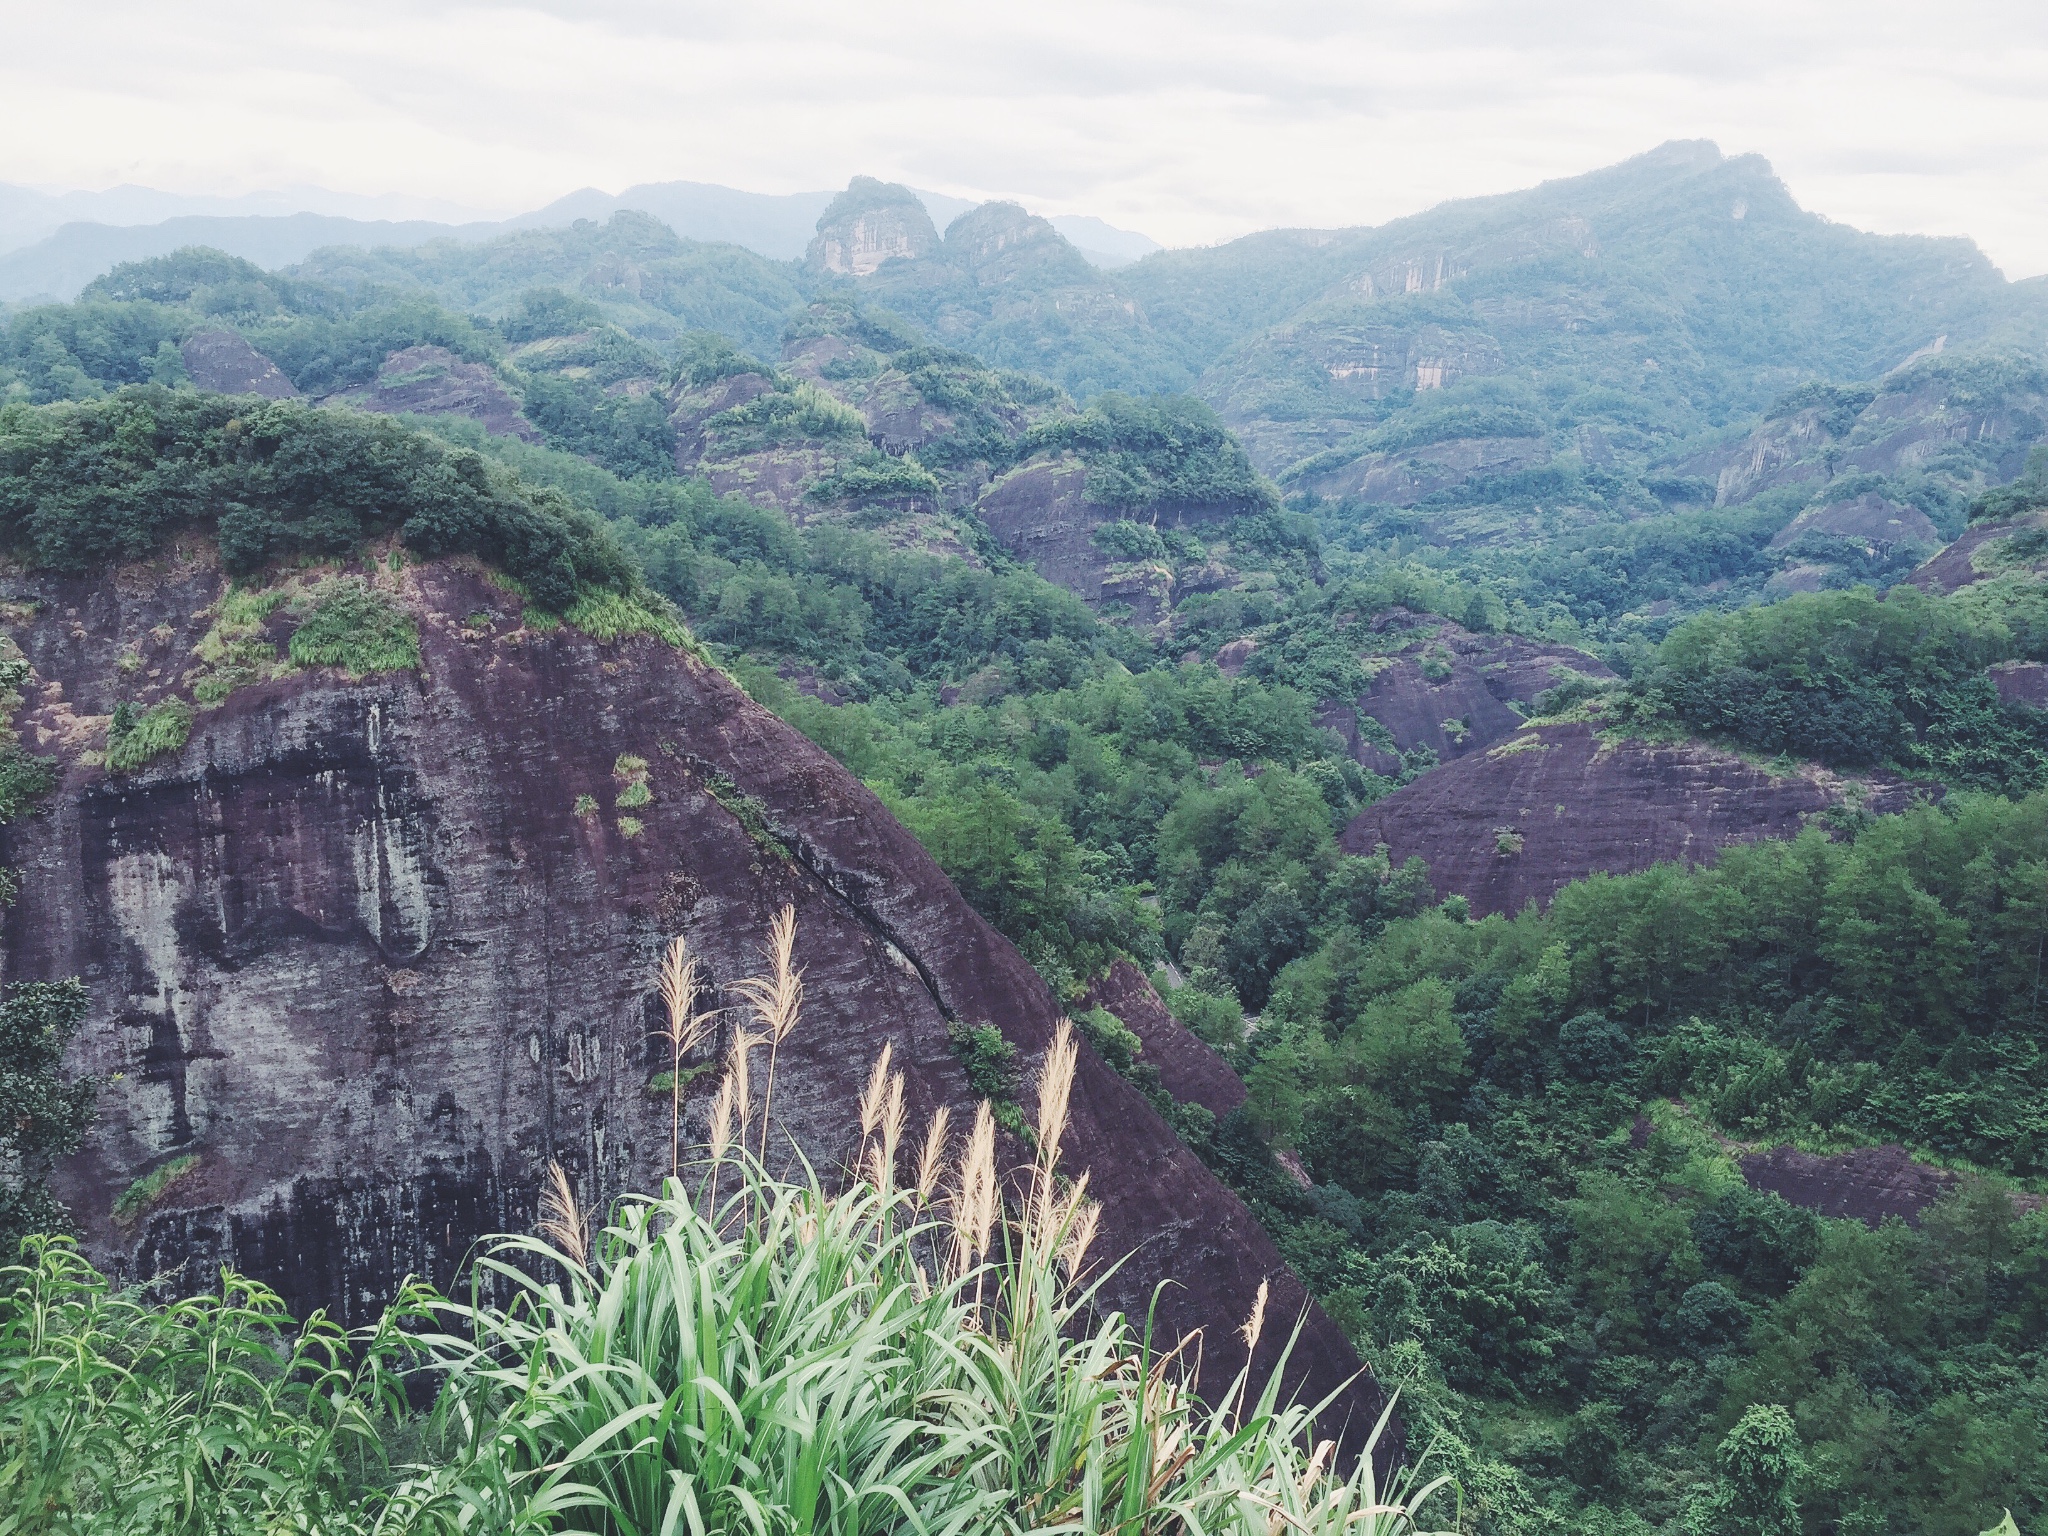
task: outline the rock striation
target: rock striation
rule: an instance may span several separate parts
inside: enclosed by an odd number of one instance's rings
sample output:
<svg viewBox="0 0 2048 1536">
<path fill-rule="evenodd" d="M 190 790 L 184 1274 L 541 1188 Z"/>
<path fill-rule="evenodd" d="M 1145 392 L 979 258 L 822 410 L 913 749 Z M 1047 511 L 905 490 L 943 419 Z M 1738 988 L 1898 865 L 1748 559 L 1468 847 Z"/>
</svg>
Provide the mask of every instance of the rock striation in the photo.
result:
<svg viewBox="0 0 2048 1536">
<path fill-rule="evenodd" d="M 868 277 L 891 260 L 913 261 L 937 250 L 940 239 L 922 202 L 909 188 L 857 175 L 820 217 L 816 233 L 807 250 L 806 261 L 814 269 L 839 276 Z"/>
<path fill-rule="evenodd" d="M 93 1257 L 131 1278 L 227 1263 L 276 1286 L 292 1305 L 362 1323 L 414 1272 L 447 1284 L 480 1234 L 530 1226 L 539 1171 L 559 1157 L 589 1206 L 656 1184 L 671 1164 L 652 967 L 664 943 L 681 933 L 709 967 L 707 1004 L 731 1006 L 770 915 L 793 903 L 808 997 L 803 1026 L 782 1046 L 771 1159 L 797 1149 L 828 1170 L 853 1152 L 863 1075 L 886 1041 L 907 1073 L 914 1124 L 944 1103 L 962 1124 L 974 1101 L 950 1032 L 992 1023 L 1017 1050 L 1027 1086 L 1060 1011 L 1048 989 L 863 786 L 714 669 L 648 636 L 606 644 L 568 628 L 529 628 L 515 599 L 459 564 L 418 565 L 376 579 L 418 618 L 423 668 L 360 680 L 314 668 L 246 686 L 198 716 L 184 748 L 120 775 L 95 762 L 114 704 L 171 696 L 226 584 L 203 547 L 160 566 L 80 579 L 0 577 L 33 678 L 17 725 L 28 747 L 60 759 L 62 780 L 39 813 L 6 827 L 0 857 L 21 873 L 23 895 L 0 926 L 0 978 L 85 977 L 95 1005 L 71 1064 L 108 1078 L 97 1126 L 57 1179 Z M 1204 1328 L 1207 1380 L 1227 1380 L 1242 1356 L 1234 1330 L 1268 1279 L 1276 1317 L 1306 1316 L 1296 1374 L 1309 1391 L 1336 1392 L 1359 1365 L 1343 1335 L 1314 1305 L 1249 1212 L 1182 1146 L 1139 1093 L 1084 1049 L 1067 1158 L 1105 1204 L 1100 1253 L 1130 1254 L 1103 1299 L 1142 1315 L 1158 1287 L 1160 1324 L 1176 1338 Z M 713 1073 L 691 1081 L 684 1134 L 702 1140 Z M 182 1170 L 151 1203 L 116 1207 L 146 1174 Z M 1378 1394 L 1367 1384 L 1344 1401 L 1368 1425 Z"/>
</svg>

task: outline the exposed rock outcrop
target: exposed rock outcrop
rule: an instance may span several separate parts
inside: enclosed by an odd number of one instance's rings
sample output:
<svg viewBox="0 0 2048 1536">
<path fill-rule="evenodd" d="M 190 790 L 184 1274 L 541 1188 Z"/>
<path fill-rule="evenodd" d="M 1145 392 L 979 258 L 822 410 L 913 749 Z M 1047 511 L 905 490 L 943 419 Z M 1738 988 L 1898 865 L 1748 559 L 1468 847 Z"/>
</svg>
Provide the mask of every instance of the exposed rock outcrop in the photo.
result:
<svg viewBox="0 0 2048 1536">
<path fill-rule="evenodd" d="M 1413 641 L 1391 656 L 1370 658 L 1368 665 L 1377 669 L 1365 693 L 1351 702 L 1325 702 L 1318 722 L 1341 735 L 1354 759 L 1376 772 L 1393 776 L 1404 768 L 1400 754 L 1428 748 L 1443 762 L 1484 750 L 1522 728 L 1537 698 L 1574 675 L 1604 681 L 1616 676 L 1603 662 L 1579 650 L 1511 635 L 1480 635 L 1451 622 L 1418 625 Z"/>
<path fill-rule="evenodd" d="M 543 434 L 524 416 L 522 408 L 489 365 L 465 361 L 447 348 L 427 344 L 392 352 L 384 361 L 373 384 L 329 397 L 365 410 L 384 413 L 464 416 L 478 421 L 493 435 L 515 437 L 538 444 Z"/>
<path fill-rule="evenodd" d="M 1955 1173 L 1917 1160 L 1900 1145 L 1889 1144 L 1832 1155 L 1815 1155 L 1787 1145 L 1742 1154 L 1737 1160 L 1747 1184 L 1825 1217 L 1856 1219 L 1875 1229 L 1894 1217 L 1918 1228 L 1926 1209 L 1956 1188 L 1961 1181 Z M 2039 1195 L 2016 1191 L 2010 1195 L 2015 1212 L 2040 1210 L 2048 1201 Z"/>
<path fill-rule="evenodd" d="M 1877 812 L 1904 808 L 1920 790 L 1892 781 L 1854 781 L 1815 768 L 1778 776 L 1726 752 L 1698 744 L 1663 745 L 1634 740 L 1603 741 L 1590 724 L 1538 726 L 1430 772 L 1359 814 L 1341 836 L 1346 851 L 1368 853 L 1384 842 L 1397 862 L 1417 854 L 1427 862 L 1438 895 L 1465 895 L 1475 914 L 1516 911 L 1529 902 L 1543 903 L 1562 886 L 1593 873 L 1630 873 L 1667 860 L 1706 862 L 1730 842 L 1789 836 L 1830 807 L 1852 802 Z"/>
<path fill-rule="evenodd" d="M 1987 522 L 1971 525 L 1958 538 L 1924 562 L 1907 579 L 1911 584 L 1940 595 L 1954 592 L 2006 569 L 2038 570 L 2048 563 L 2048 542 L 2044 542 L 2042 530 L 2048 529 L 2048 508 L 2007 521 Z"/>
<path fill-rule="evenodd" d="M 1162 1087 L 1179 1102 L 1200 1104 L 1221 1119 L 1240 1106 L 1247 1096 L 1246 1087 L 1223 1058 L 1176 1019 L 1144 974 L 1128 960 L 1118 960 L 1105 975 L 1091 984 L 1083 1000 L 1083 1008 L 1103 1008 L 1117 1018 L 1137 1036 L 1142 1046 L 1141 1060 L 1157 1069 Z"/>
<path fill-rule="evenodd" d="M 1803 511 L 1771 540 L 1768 548 L 1780 549 L 1809 533 L 1821 533 L 1856 540 L 1870 546 L 1907 544 L 1933 546 L 1942 542 L 1940 533 L 1925 513 L 1914 507 L 1900 505 L 1873 491 Z"/>
<path fill-rule="evenodd" d="M 269 399 L 291 399 L 299 397 L 299 391 L 269 357 L 264 356 L 236 332 L 220 329 L 195 331 L 180 347 L 181 360 L 194 386 L 200 390 L 234 395 L 253 394 Z"/>
<path fill-rule="evenodd" d="M 667 1103 L 648 1084 L 667 1065 L 650 1033 L 654 956 L 673 934 L 687 934 L 725 1005 L 773 911 L 794 903 L 808 994 L 804 1026 L 781 1047 L 775 1125 L 827 1169 L 852 1149 L 861 1079 L 885 1040 L 908 1073 L 912 1114 L 974 1102 L 948 1029 L 993 1022 L 1034 1068 L 1059 1010 L 1027 962 L 964 903 L 927 855 L 860 783 L 713 670 L 648 637 L 606 645 L 567 629 L 525 629 L 515 599 L 455 565 L 416 566 L 378 580 L 420 620 L 423 670 L 358 681 L 315 669 L 244 687 L 199 716 L 184 749 L 117 776 L 88 756 L 116 702 L 171 693 L 225 583 L 202 550 L 180 564 L 89 579 L 4 578 L 0 595 L 38 605 L 13 631 L 36 671 L 19 727 L 30 746 L 62 757 L 62 780 L 40 813 L 6 827 L 0 857 L 22 874 L 23 895 L 0 927 L 4 979 L 85 976 L 95 1008 L 72 1053 L 75 1068 L 109 1075 L 97 1126 L 57 1179 L 95 1257 L 132 1276 L 227 1262 L 277 1286 L 293 1306 L 361 1323 L 410 1272 L 447 1283 L 479 1234 L 528 1226 L 540 1168 L 559 1156 L 588 1204 L 655 1185 L 669 1165 Z M 1105 1204 L 1100 1253 L 1133 1252 L 1105 1299 L 1143 1315 L 1155 1288 L 1168 1333 L 1203 1327 L 1209 1381 L 1236 1369 L 1235 1330 L 1262 1278 L 1274 1281 L 1273 1316 L 1308 1315 L 1298 1361 L 1312 1391 L 1334 1390 L 1357 1365 L 1343 1335 L 1310 1301 L 1252 1217 L 1174 1137 L 1137 1092 L 1084 1050 L 1068 1148 Z M 144 1174 L 195 1158 L 152 1204 L 117 1220 L 114 1204 Z M 648 801 L 622 796 L 621 756 L 639 757 Z M 686 1100 L 688 1135 L 703 1136 L 709 1075 Z"/>
<path fill-rule="evenodd" d="M 823 213 L 805 259 L 813 268 L 840 276 L 867 277 L 891 260 L 916 260 L 938 249 L 939 237 L 923 204 L 909 188 L 857 175 Z"/>
</svg>

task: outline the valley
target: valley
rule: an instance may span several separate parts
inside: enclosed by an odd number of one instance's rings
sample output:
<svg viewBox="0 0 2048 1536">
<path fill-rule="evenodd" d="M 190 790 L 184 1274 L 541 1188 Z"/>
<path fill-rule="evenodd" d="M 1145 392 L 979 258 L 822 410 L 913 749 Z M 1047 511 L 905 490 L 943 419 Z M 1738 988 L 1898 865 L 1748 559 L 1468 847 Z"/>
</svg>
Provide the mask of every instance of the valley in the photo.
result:
<svg viewBox="0 0 2048 1536">
<path fill-rule="evenodd" d="M 871 1137 L 862 1086 L 886 1041 L 908 1119 L 995 1117 L 994 1167 L 1021 1190 L 1041 1150 L 1035 1095 L 1064 1015 L 1079 1033 L 1065 1165 L 1100 1205 L 1096 1251 L 1122 1258 L 1093 1302 L 1199 1346 L 1198 1390 L 1284 1367 L 1351 1453 L 1398 1389 L 1379 1464 L 1430 1446 L 1473 1533 L 1698 1531 L 1729 1479 L 1716 1449 L 1771 1406 L 1795 1428 L 1814 1536 L 1892 1526 L 1960 1535 L 2048 1518 L 2048 1117 L 2040 982 L 2048 896 L 2048 281 L 2009 283 L 1966 241 L 1866 235 L 1800 209 L 1764 162 L 1689 141 L 1583 176 L 1361 230 L 1278 231 L 1107 267 L 1016 204 L 969 207 L 941 228 L 911 189 L 862 177 L 820 207 L 802 257 L 692 239 L 637 207 L 460 241 L 320 249 L 278 270 L 198 247 L 112 267 L 69 301 L 0 313 L 0 976 L 42 1042 L 0 1211 L 0 1236 L 64 1222 L 117 1281 L 229 1266 L 352 1328 L 376 1322 L 411 1274 L 451 1288 L 479 1238 L 533 1227 L 550 1164 L 586 1210 L 655 1191 L 684 1143 L 716 1143 L 720 1076 L 763 929 L 793 910 L 808 1014 L 772 1069 L 787 1155 L 825 1172 Z M 658 967 L 680 935 L 724 1024 L 688 1058 L 663 1054 Z"/>
</svg>

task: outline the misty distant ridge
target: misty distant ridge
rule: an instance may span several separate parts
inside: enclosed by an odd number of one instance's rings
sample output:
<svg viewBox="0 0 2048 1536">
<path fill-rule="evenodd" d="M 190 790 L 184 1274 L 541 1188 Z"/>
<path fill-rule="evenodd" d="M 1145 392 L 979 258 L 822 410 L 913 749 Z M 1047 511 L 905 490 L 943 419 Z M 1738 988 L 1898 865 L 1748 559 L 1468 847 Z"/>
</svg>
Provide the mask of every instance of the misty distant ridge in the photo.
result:
<svg viewBox="0 0 2048 1536">
<path fill-rule="evenodd" d="M 616 195 L 586 187 L 512 219 L 485 219 L 458 205 L 397 197 L 366 197 L 305 188 L 223 197 L 190 196 L 134 186 L 56 194 L 0 183 L 0 302 L 39 298 L 72 299 L 88 283 L 120 263 L 158 256 L 192 244 L 214 247 L 271 269 L 291 265 L 326 245 L 413 248 L 443 238 L 477 242 L 517 230 L 562 227 L 584 218 L 600 222 L 619 210 L 650 214 L 687 239 L 734 244 L 775 260 L 800 260 L 834 191 L 775 195 L 691 182 L 640 184 Z M 1116 268 L 1162 248 L 1158 241 L 1092 217 L 1061 215 L 1048 221 L 1096 267 Z M 979 204 L 971 200 L 922 191 L 917 194 L 940 229 Z"/>
</svg>

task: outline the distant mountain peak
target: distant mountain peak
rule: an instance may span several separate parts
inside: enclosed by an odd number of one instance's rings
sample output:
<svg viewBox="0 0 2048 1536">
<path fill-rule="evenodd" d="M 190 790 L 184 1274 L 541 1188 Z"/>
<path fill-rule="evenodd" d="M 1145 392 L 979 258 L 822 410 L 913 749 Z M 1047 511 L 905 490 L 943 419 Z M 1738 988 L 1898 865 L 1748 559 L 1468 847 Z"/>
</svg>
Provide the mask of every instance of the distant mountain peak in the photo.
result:
<svg viewBox="0 0 2048 1536">
<path fill-rule="evenodd" d="M 846 190 L 833 199 L 819 219 L 816 234 L 805 256 L 813 268 L 840 275 L 867 277 L 891 259 L 917 259 L 939 250 L 941 240 L 922 200 L 909 187 L 864 176 L 854 176 Z"/>
</svg>

